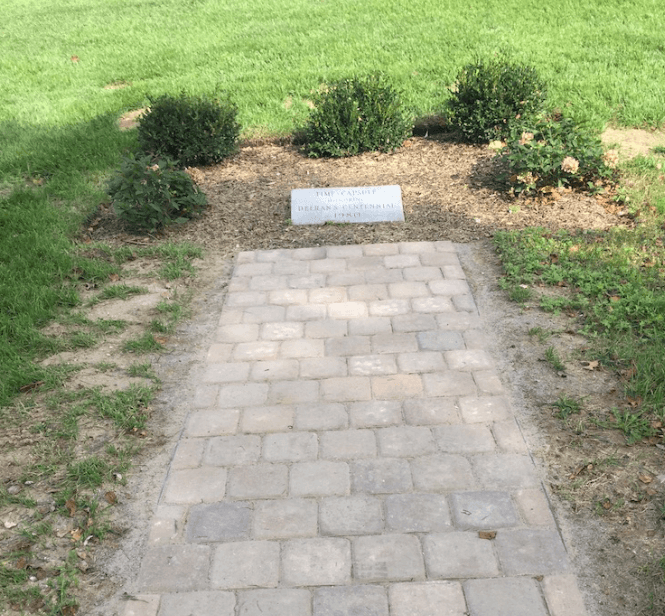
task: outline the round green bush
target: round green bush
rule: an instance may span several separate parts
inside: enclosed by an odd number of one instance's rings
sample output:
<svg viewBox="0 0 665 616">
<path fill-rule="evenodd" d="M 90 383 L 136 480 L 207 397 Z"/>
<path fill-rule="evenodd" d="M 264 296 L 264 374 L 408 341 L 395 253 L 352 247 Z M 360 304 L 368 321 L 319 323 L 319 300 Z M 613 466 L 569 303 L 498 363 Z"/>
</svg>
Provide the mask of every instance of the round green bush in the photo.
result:
<svg viewBox="0 0 665 616">
<path fill-rule="evenodd" d="M 149 111 L 141 118 L 138 128 L 139 145 L 144 152 L 159 157 L 168 157 L 178 162 L 182 167 L 214 164 L 235 153 L 241 126 L 236 122 L 237 108 L 227 96 L 211 99 L 182 93 L 178 96 L 165 95 L 150 99 Z"/>
<path fill-rule="evenodd" d="M 507 136 L 514 126 L 530 122 L 543 108 L 546 96 L 546 88 L 533 67 L 513 62 L 502 56 L 485 60 L 478 60 L 464 67 L 457 76 L 456 83 L 446 104 L 446 115 L 450 124 L 461 132 L 464 139 L 472 143 L 484 143 Z"/>
<path fill-rule="evenodd" d="M 337 157 L 350 156 L 369 151 L 391 151 L 401 146 L 406 138 L 412 134 L 412 120 L 403 110 L 399 93 L 382 74 L 372 74 L 367 76 L 344 79 L 325 85 L 317 95 L 314 102 L 315 106 L 311 112 L 304 131 L 305 151 L 312 157 Z"/>
<path fill-rule="evenodd" d="M 191 177 L 184 171 L 178 169 L 174 162 L 168 159 L 153 160 L 149 155 L 136 157 L 132 155 L 123 158 L 121 169 L 108 183 L 107 191 L 112 200 L 117 215 L 131 230 L 153 232 L 172 222 L 182 223 L 199 214 L 207 203 L 206 196 L 198 190 Z"/>
</svg>

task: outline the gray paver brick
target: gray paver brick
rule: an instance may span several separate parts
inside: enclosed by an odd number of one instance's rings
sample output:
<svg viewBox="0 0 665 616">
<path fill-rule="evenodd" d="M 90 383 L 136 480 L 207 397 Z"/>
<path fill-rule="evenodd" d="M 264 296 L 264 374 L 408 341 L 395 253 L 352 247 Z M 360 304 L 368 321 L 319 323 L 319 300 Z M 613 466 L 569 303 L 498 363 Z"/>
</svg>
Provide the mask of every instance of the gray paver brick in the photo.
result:
<svg viewBox="0 0 665 616">
<path fill-rule="evenodd" d="M 298 462 L 316 459 L 318 452 L 318 441 L 316 433 L 304 432 L 292 432 L 288 433 L 280 433 L 270 434 L 264 437 L 263 446 L 263 456 L 266 461 L 273 462 Z"/>
<path fill-rule="evenodd" d="M 394 355 L 369 355 L 367 356 L 353 356 L 348 358 L 349 374 L 354 375 L 385 375 L 397 373 L 397 366 Z"/>
<path fill-rule="evenodd" d="M 373 431 L 365 429 L 333 431 L 324 432 L 321 436 L 321 441 L 320 454 L 322 458 L 343 460 L 350 459 L 375 457 L 377 452 L 376 439 Z"/>
<path fill-rule="evenodd" d="M 352 463 L 351 468 L 352 483 L 354 491 L 374 494 L 397 493 L 412 490 L 412 480 L 408 462 L 400 459 L 381 458 L 356 461 Z"/>
<path fill-rule="evenodd" d="M 238 264 L 234 269 L 233 276 L 236 277 L 249 277 L 269 275 L 273 273 L 273 263 L 267 262 L 257 263 Z"/>
<path fill-rule="evenodd" d="M 574 575 L 561 575 L 545 576 L 542 582 L 542 586 L 551 616 L 587 616 L 585 605 Z"/>
<path fill-rule="evenodd" d="M 450 265 L 445 265 L 441 267 L 445 278 L 450 280 L 456 279 L 465 280 L 466 276 L 463 270 L 460 266 Z"/>
<path fill-rule="evenodd" d="M 421 261 L 423 265 L 441 267 L 445 265 L 454 265 L 459 266 L 459 260 L 457 255 L 454 251 L 446 252 L 425 253 L 420 256 Z"/>
<path fill-rule="evenodd" d="M 227 343 L 231 343 L 250 342 L 258 340 L 259 330 L 258 324 L 233 324 L 231 325 L 225 325 L 218 328 L 216 338 L 218 342 Z"/>
<path fill-rule="evenodd" d="M 417 490 L 430 492 L 448 491 L 458 489 L 466 489 L 474 487 L 475 483 L 470 464 L 466 457 L 460 455 L 444 454 L 436 454 L 415 459 L 411 463 L 414 484 Z"/>
<path fill-rule="evenodd" d="M 384 300 L 389 299 L 388 289 L 386 284 L 363 284 L 359 285 L 348 286 L 348 296 L 351 301 L 365 301 Z"/>
<path fill-rule="evenodd" d="M 417 353 L 402 353 L 397 356 L 397 364 L 401 372 L 408 373 L 441 372 L 447 369 L 441 352 L 421 352 Z"/>
<path fill-rule="evenodd" d="M 327 313 L 325 305 L 311 304 L 299 305 L 288 306 L 286 313 L 286 318 L 290 321 L 304 321 L 321 320 L 326 318 Z"/>
<path fill-rule="evenodd" d="M 291 498 L 287 499 L 257 502 L 255 506 L 253 532 L 255 538 L 262 539 L 279 539 L 299 537 L 312 537 L 317 535 L 318 521 L 318 507 L 316 501 L 312 500 Z"/>
<path fill-rule="evenodd" d="M 212 504 L 198 505 L 190 508 L 186 529 L 187 542 L 196 543 L 217 542 L 244 539 L 248 539 L 250 530 L 252 510 L 248 504 L 240 502 L 217 502 Z"/>
<path fill-rule="evenodd" d="M 286 276 L 273 275 L 263 276 L 255 276 L 250 279 L 249 286 L 249 290 L 262 291 L 271 291 L 286 288 Z"/>
<path fill-rule="evenodd" d="M 477 308 L 474 300 L 471 295 L 458 295 L 451 297 L 456 310 L 462 312 L 477 313 Z"/>
<path fill-rule="evenodd" d="M 249 375 L 250 363 L 235 362 L 233 363 L 217 363 L 208 365 L 205 370 L 203 376 L 203 381 L 207 383 L 218 383 L 236 381 L 245 381 Z"/>
<path fill-rule="evenodd" d="M 354 319 L 365 318 L 369 316 L 367 304 L 365 302 L 357 301 L 350 301 L 348 302 L 334 303 L 328 304 L 328 316 L 332 319 Z"/>
<path fill-rule="evenodd" d="M 175 470 L 170 473 L 164 496 L 165 501 L 171 503 L 187 503 L 194 504 L 204 502 L 213 502 L 224 498 L 227 472 L 225 468 L 214 467 L 202 467 L 198 468 Z"/>
<path fill-rule="evenodd" d="M 187 420 L 185 434 L 189 437 L 202 437 L 222 435 L 235 433 L 237 429 L 240 411 L 236 409 L 219 409 L 215 410 L 202 410 L 192 412 Z"/>
<path fill-rule="evenodd" d="M 190 439 L 184 438 L 179 441 L 171 465 L 173 469 L 195 468 L 200 465 L 203 455 L 204 449 L 206 444 L 204 439 Z"/>
<path fill-rule="evenodd" d="M 392 244 L 375 244 L 363 245 L 363 251 L 366 256 L 381 256 L 398 254 L 399 250 L 398 245 L 390 243 Z"/>
<path fill-rule="evenodd" d="M 210 575 L 210 584 L 215 589 L 227 589 L 261 587 L 268 588 L 275 587 L 279 584 L 280 562 L 280 546 L 278 542 L 264 541 L 247 541 L 243 542 L 234 542 L 221 544 L 215 548 Z"/>
<path fill-rule="evenodd" d="M 418 267 L 408 267 L 403 270 L 403 274 L 406 281 L 421 281 L 426 282 L 428 281 L 442 279 L 443 277 L 441 269 L 439 267 L 431 266 L 422 266 Z"/>
<path fill-rule="evenodd" d="M 360 400 L 371 400 L 370 378 L 361 376 L 350 376 L 325 379 L 321 381 L 321 391 L 322 399 L 326 401 L 340 402 Z"/>
<path fill-rule="evenodd" d="M 268 394 L 268 385 L 264 383 L 244 383 L 242 384 L 234 384 L 221 386 L 217 404 L 219 408 L 228 408 L 259 405 L 266 402 Z"/>
<path fill-rule="evenodd" d="M 310 264 L 306 261 L 301 261 L 284 260 L 274 263 L 274 273 L 278 275 L 303 276 L 310 273 Z"/>
<path fill-rule="evenodd" d="M 300 260 L 317 260 L 326 258 L 326 247 L 308 247 L 306 248 L 301 248 L 291 251 L 291 255 L 293 259 Z"/>
<path fill-rule="evenodd" d="M 443 453 L 476 453 L 494 451 L 496 447 L 494 439 L 491 432 L 487 426 L 479 424 L 475 425 L 454 425 L 437 427 L 433 428 L 433 433 L 438 446 Z"/>
<path fill-rule="evenodd" d="M 295 404 L 309 402 L 318 400 L 319 390 L 319 383 L 316 381 L 277 381 L 271 383 L 268 398 L 269 403 L 274 404 Z"/>
<path fill-rule="evenodd" d="M 262 323 L 260 331 L 260 336 L 262 340 L 280 341 L 282 340 L 303 338 L 304 334 L 304 323 L 300 321 L 282 321 L 284 322 L 270 323 Z"/>
<path fill-rule="evenodd" d="M 514 419 L 507 419 L 509 420 L 492 423 L 492 429 L 497 443 L 500 449 L 506 452 L 515 453 L 527 453 L 528 449 L 519 427 Z"/>
<path fill-rule="evenodd" d="M 403 315 L 398 315 L 391 318 L 393 332 L 415 332 L 433 330 L 436 326 L 435 318 L 431 315 L 427 314 L 407 314 Z"/>
<path fill-rule="evenodd" d="M 372 316 L 365 318 L 349 320 L 348 327 L 349 335 L 354 336 L 370 336 L 382 333 L 392 333 L 392 325 L 389 317 Z"/>
<path fill-rule="evenodd" d="M 294 425 L 294 407 L 289 405 L 278 405 L 276 406 L 266 406 L 252 407 L 244 409 L 241 424 L 241 431 L 248 433 L 255 433 L 278 432 L 287 430 Z"/>
<path fill-rule="evenodd" d="M 305 324 L 305 334 L 307 338 L 321 339 L 347 336 L 348 328 L 347 322 L 343 320 L 324 319 L 317 321 L 310 321 Z"/>
<path fill-rule="evenodd" d="M 519 520 L 509 493 L 492 491 L 482 492 L 463 492 L 450 494 L 451 511 L 457 528 L 464 530 L 471 529 L 493 529 L 518 525 Z"/>
<path fill-rule="evenodd" d="M 389 530 L 400 532 L 439 532 L 448 530 L 452 528 L 451 518 L 445 497 L 437 494 L 416 494 L 397 494 L 388 496 L 385 500 L 386 516 L 386 525 Z"/>
<path fill-rule="evenodd" d="M 347 336 L 345 337 L 329 338 L 325 340 L 325 348 L 327 356 L 344 356 L 365 355 L 370 354 L 370 337 L 366 336 Z"/>
<path fill-rule="evenodd" d="M 192 402 L 192 408 L 205 408 L 213 406 L 216 403 L 219 387 L 214 385 L 198 385 L 195 389 L 195 393 Z"/>
<path fill-rule="evenodd" d="M 350 582 L 351 576 L 351 557 L 350 544 L 348 540 L 339 538 L 314 538 L 310 539 L 296 539 L 283 542 L 282 552 L 282 583 L 287 586 L 320 586 L 346 584 Z"/>
<path fill-rule="evenodd" d="M 425 575 L 424 564 L 419 540 L 416 536 L 404 534 L 387 534 L 375 536 L 364 536 L 353 539 L 353 551 L 354 557 L 353 568 L 354 578 L 363 582 L 412 580 L 423 579 Z"/>
<path fill-rule="evenodd" d="M 308 299 L 308 292 L 304 289 L 292 289 L 285 289 L 270 291 L 268 297 L 269 303 L 273 305 L 281 305 L 285 306 L 298 304 L 302 305 L 307 303 Z"/>
<path fill-rule="evenodd" d="M 326 249 L 328 258 L 356 258 L 364 256 L 363 246 L 359 245 L 343 245 L 341 246 L 328 246 Z"/>
<path fill-rule="evenodd" d="M 354 495 L 352 496 L 322 499 L 320 507 L 320 526 L 322 535 L 362 535 L 382 532 L 384 526 L 381 502 L 378 498 L 365 495 Z"/>
<path fill-rule="evenodd" d="M 476 387 L 471 375 L 467 373 L 452 371 L 447 371 L 439 373 L 426 373 L 422 375 L 424 390 L 426 395 L 435 397 L 456 396 L 463 396 L 474 395 L 476 392 Z"/>
<path fill-rule="evenodd" d="M 193 592 L 166 594 L 162 595 L 159 616 L 187 616 L 191 615 L 202 616 L 234 616 L 236 600 L 233 592 L 223 591 L 200 591 Z"/>
<path fill-rule="evenodd" d="M 349 587 L 322 588 L 317 590 L 314 596 L 313 607 L 313 616 L 388 616 L 389 612 L 386 590 L 380 586 L 362 585 L 361 586 Z"/>
<path fill-rule="evenodd" d="M 381 354 L 386 353 L 396 353 L 413 352 L 418 350 L 418 345 L 415 333 L 388 333 L 386 334 L 378 334 L 371 337 L 371 342 L 372 352 Z"/>
<path fill-rule="evenodd" d="M 311 616 L 311 595 L 308 590 L 300 589 L 281 589 L 262 589 L 238 592 L 238 603 L 239 607 L 238 616 Z"/>
<path fill-rule="evenodd" d="M 294 358 L 298 359 L 316 357 L 324 357 L 325 351 L 324 340 L 301 339 L 285 340 L 281 344 L 279 353 L 284 358 Z"/>
<path fill-rule="evenodd" d="M 462 331 L 482 327 L 482 320 L 476 314 L 466 313 L 452 312 L 454 313 L 441 313 L 436 315 L 436 318 L 439 329 L 445 330 Z"/>
<path fill-rule="evenodd" d="M 138 585 L 141 591 L 166 592 L 182 592 L 204 589 L 206 584 L 210 557 L 210 547 L 202 545 L 174 545 L 150 548 L 143 558 L 138 578 Z M 196 576 L 191 575 L 191 571 L 198 571 Z"/>
<path fill-rule="evenodd" d="M 233 348 L 233 344 L 223 343 L 215 343 L 210 346 L 207 354 L 206 361 L 209 363 L 226 362 L 230 359 Z"/>
<path fill-rule="evenodd" d="M 365 402 L 357 402 L 349 404 L 349 410 L 352 427 L 358 428 L 383 427 L 385 426 L 398 425 L 402 423 L 401 403 L 397 401 L 374 401 Z"/>
<path fill-rule="evenodd" d="M 568 561 L 565 549 L 558 532 L 552 530 L 521 529 L 517 530 L 502 530 L 497 533 L 495 543 L 497 552 L 503 571 L 508 575 L 541 575 L 565 572 L 568 568 Z"/>
<path fill-rule="evenodd" d="M 402 583 L 390 585 L 389 596 L 392 616 L 467 616 L 466 605 L 462 588 L 460 582 L 440 581 L 441 582 Z"/>
<path fill-rule="evenodd" d="M 402 268 L 421 267 L 421 262 L 419 256 L 416 254 L 396 254 L 398 255 L 384 257 L 384 265 L 388 268 L 397 268 L 404 269 Z"/>
<path fill-rule="evenodd" d="M 381 400 L 401 400 L 421 397 L 423 392 L 423 387 L 420 375 L 416 374 L 397 374 L 388 376 L 375 376 L 371 377 L 371 387 L 374 398 Z"/>
<path fill-rule="evenodd" d="M 430 293 L 425 282 L 417 282 L 406 281 L 402 282 L 396 282 L 387 284 L 391 298 L 396 299 L 414 298 L 429 297 Z"/>
<path fill-rule="evenodd" d="M 277 357 L 280 347 L 278 342 L 272 341 L 256 341 L 258 342 L 240 343 L 235 346 L 233 354 L 233 358 L 238 361 L 249 360 L 247 361 L 262 360 L 269 360 Z"/>
<path fill-rule="evenodd" d="M 344 405 L 340 403 L 310 403 L 312 404 L 298 405 L 296 411 L 295 427 L 300 430 L 336 430 L 348 427 L 349 421 L 348 414 Z"/>
<path fill-rule="evenodd" d="M 461 398 L 459 402 L 461 417 L 468 423 L 484 423 L 507 420 L 512 414 L 510 404 L 507 398 L 499 396 L 482 396 L 480 397 L 471 396 Z"/>
<path fill-rule="evenodd" d="M 238 435 L 234 436 L 224 436 L 212 438 L 208 440 L 207 448 L 204 455 L 204 460 L 207 465 L 218 466 L 231 466 L 249 464 L 257 462 L 260 455 L 261 445 L 261 437 L 253 435 Z"/>
<path fill-rule="evenodd" d="M 166 545 L 173 543 L 178 536 L 177 519 L 168 519 L 154 518 L 151 522 L 148 540 L 149 546 Z"/>
<path fill-rule="evenodd" d="M 319 357 L 300 360 L 300 378 L 327 378 L 347 376 L 348 372 L 347 361 L 345 357 Z"/>
<path fill-rule="evenodd" d="M 327 304 L 347 301 L 348 297 L 347 290 L 344 286 L 338 287 L 329 287 L 318 289 L 313 289 L 309 291 L 309 302 L 313 304 Z"/>
<path fill-rule="evenodd" d="M 400 282 L 404 280 L 401 269 L 395 268 L 393 269 L 380 268 L 366 272 L 366 278 L 368 283 L 389 283 Z"/>
<path fill-rule="evenodd" d="M 458 332 L 446 331 L 422 331 L 417 334 L 417 338 L 420 349 L 424 351 L 449 351 L 455 349 L 464 349 L 464 342 L 462 337 Z M 451 364 L 446 364 L 452 369 L 456 369 Z"/>
<path fill-rule="evenodd" d="M 310 265 L 310 270 L 314 273 L 333 273 L 342 272 L 347 269 L 347 262 L 345 259 L 329 258 L 311 262 Z"/>
<path fill-rule="evenodd" d="M 242 322 L 247 323 L 256 323 L 258 324 L 270 322 L 277 322 L 285 320 L 286 309 L 282 306 L 255 306 L 251 307 L 246 307 L 243 312 Z"/>
<path fill-rule="evenodd" d="M 464 587 L 470 616 L 493 616 L 505 614 L 512 616 L 547 616 L 547 610 L 544 604 L 535 580 L 524 578 L 501 578 L 488 580 L 469 580 L 464 583 Z"/>
<path fill-rule="evenodd" d="M 242 466 L 232 468 L 229 473 L 229 496 L 237 498 L 274 498 L 286 494 L 288 486 L 288 469 L 285 465 L 265 463 L 261 464 Z"/>
<path fill-rule="evenodd" d="M 392 299 L 388 300 L 378 300 L 369 303 L 369 315 L 376 316 L 391 317 L 396 315 L 407 314 L 410 309 L 410 304 L 408 300 L 404 299 Z"/>
<path fill-rule="evenodd" d="M 349 469 L 347 463 L 322 460 L 311 462 L 306 462 L 295 464 L 291 467 L 290 480 L 290 494 L 296 496 L 318 496 L 343 495 L 348 494 L 350 487 Z"/>
<path fill-rule="evenodd" d="M 548 501 L 543 491 L 543 489 L 530 489 L 518 490 L 515 494 L 515 500 L 520 511 L 527 525 L 532 526 L 545 526 L 553 528 L 555 523 Z"/>
<path fill-rule="evenodd" d="M 448 533 L 426 535 L 423 540 L 423 545 L 426 565 L 429 577 L 436 579 L 466 578 L 475 577 L 490 577 L 499 575 L 499 571 L 492 547 L 491 541 L 479 538 L 477 533 L 467 532 L 450 532 Z"/>
<path fill-rule="evenodd" d="M 444 355 L 447 365 L 453 370 L 458 370 L 465 371 L 469 370 L 477 371 L 489 369 L 493 367 L 494 363 L 489 353 L 483 350 L 464 350 L 461 346 L 459 350 L 450 350 L 445 352 Z"/>
<path fill-rule="evenodd" d="M 229 307 L 252 306 L 258 306 L 266 304 L 267 295 L 263 292 L 253 291 L 242 291 L 240 292 L 229 292 L 226 297 L 225 304 Z"/>
<path fill-rule="evenodd" d="M 432 453 L 437 449 L 430 429 L 426 427 L 404 426 L 394 427 L 384 428 L 377 431 L 380 455 L 390 457 L 413 457 L 420 456 Z"/>
<path fill-rule="evenodd" d="M 534 487 L 538 485 L 538 480 L 533 463 L 528 456 L 516 454 L 480 454 L 473 457 L 472 463 L 477 476 L 483 485 L 490 488 L 523 488 Z"/>
<path fill-rule="evenodd" d="M 480 394 L 496 395 L 500 395 L 505 393 L 502 383 L 497 374 L 493 371 L 477 371 L 472 373 Z"/>
<path fill-rule="evenodd" d="M 302 290 L 309 289 L 322 288 L 326 286 L 326 274 L 319 273 L 302 276 L 297 276 L 291 277 L 288 281 L 289 288 Z"/>
<path fill-rule="evenodd" d="M 429 297 L 413 298 L 412 305 L 414 312 L 419 313 L 432 314 L 437 315 L 443 313 L 452 313 L 455 309 L 451 299 L 447 297 L 439 296 Z"/>
<path fill-rule="evenodd" d="M 331 287 L 362 285 L 366 284 L 365 271 L 346 271 L 342 272 L 328 274 L 326 278 L 327 285 Z"/>
<path fill-rule="evenodd" d="M 379 270 L 383 268 L 383 258 L 375 256 L 365 256 L 361 257 L 349 258 L 348 263 L 349 269 L 356 271 L 363 271 L 372 270 L 368 273 L 374 273 L 374 271 Z"/>
<path fill-rule="evenodd" d="M 404 401 L 403 405 L 405 421 L 411 425 L 425 425 L 458 424 L 460 420 L 455 399 L 451 397 L 442 397 L 440 398 L 427 398 Z"/>
<path fill-rule="evenodd" d="M 298 377 L 299 369 L 299 362 L 294 359 L 284 359 L 282 360 L 275 360 L 255 362 L 252 366 L 251 373 L 252 380 L 278 380 L 293 379 Z"/>
</svg>

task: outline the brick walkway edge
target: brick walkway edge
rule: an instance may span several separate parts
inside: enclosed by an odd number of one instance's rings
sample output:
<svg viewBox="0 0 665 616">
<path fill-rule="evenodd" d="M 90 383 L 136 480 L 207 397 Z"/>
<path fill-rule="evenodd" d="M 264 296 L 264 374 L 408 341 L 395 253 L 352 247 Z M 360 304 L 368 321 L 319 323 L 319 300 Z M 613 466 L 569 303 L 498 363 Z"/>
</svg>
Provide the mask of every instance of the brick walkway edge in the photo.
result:
<svg viewBox="0 0 665 616">
<path fill-rule="evenodd" d="M 542 485 L 487 346 L 488 339 L 454 247 L 449 241 L 247 252 L 239 253 L 216 333 L 162 491 L 137 580 L 131 581 L 133 599 L 126 602 L 124 616 L 586 616 L 585 606 Z"/>
</svg>

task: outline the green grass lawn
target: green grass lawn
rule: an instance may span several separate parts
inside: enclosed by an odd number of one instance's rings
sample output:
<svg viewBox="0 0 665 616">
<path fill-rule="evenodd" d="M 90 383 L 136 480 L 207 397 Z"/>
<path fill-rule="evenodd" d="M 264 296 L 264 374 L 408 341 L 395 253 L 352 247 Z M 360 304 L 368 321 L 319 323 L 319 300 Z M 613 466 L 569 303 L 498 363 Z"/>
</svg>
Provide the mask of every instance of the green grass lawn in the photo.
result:
<svg viewBox="0 0 665 616">
<path fill-rule="evenodd" d="M 21 385 L 46 376 L 29 362 L 50 348 L 36 330 L 62 308 L 77 303 L 71 273 L 75 266 L 87 280 L 100 275 L 91 264 L 81 269 L 70 241 L 80 220 L 101 201 L 106 178 L 119 161 L 122 152 L 135 146 L 135 135 L 118 131 L 114 122 L 122 112 L 146 105 L 148 95 L 186 91 L 195 94 L 212 94 L 217 88 L 226 89 L 237 103 L 245 134 L 285 134 L 304 122 L 311 93 L 325 80 L 382 69 L 402 89 L 415 117 L 439 111 L 458 70 L 475 57 L 504 51 L 535 66 L 550 86 L 550 103 L 566 109 L 568 114 L 599 129 L 607 123 L 659 126 L 665 121 L 665 76 L 661 25 L 665 12 L 661 0 L 634 0 L 622 3 L 594 0 L 564 0 L 547 6 L 536 0 L 292 0 L 157 0 L 153 2 L 70 0 L 4 0 L 0 28 L 0 372 L 0 405 L 5 404 Z"/>
</svg>

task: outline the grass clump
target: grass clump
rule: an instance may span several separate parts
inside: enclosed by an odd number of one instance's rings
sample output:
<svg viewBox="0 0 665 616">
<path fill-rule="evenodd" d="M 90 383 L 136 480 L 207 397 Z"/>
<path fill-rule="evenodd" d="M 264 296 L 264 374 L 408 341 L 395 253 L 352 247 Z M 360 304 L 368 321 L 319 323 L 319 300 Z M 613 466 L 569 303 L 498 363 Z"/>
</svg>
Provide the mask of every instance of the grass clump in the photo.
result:
<svg viewBox="0 0 665 616">
<path fill-rule="evenodd" d="M 117 215 L 133 230 L 145 232 L 153 232 L 173 222 L 182 223 L 198 215 L 208 202 L 205 195 L 199 191 L 189 175 L 178 168 L 174 162 L 168 159 L 159 159 L 155 162 L 148 156 L 130 156 L 124 158 L 119 172 L 110 180 L 107 190 L 113 202 Z"/>
<path fill-rule="evenodd" d="M 503 55 L 487 59 L 477 59 L 463 68 L 457 75 L 457 79 L 445 106 L 445 114 L 453 127 L 459 130 L 465 140 L 471 143 L 483 143 L 507 137 L 513 129 L 531 121 L 543 110 L 546 94 L 546 86 L 539 76 L 535 68 L 528 65 L 512 61 Z"/>
<path fill-rule="evenodd" d="M 177 96 L 165 95 L 150 99 L 150 109 L 142 118 L 138 127 L 138 136 L 139 144 L 143 151 L 157 157 L 167 157 L 177 161 L 183 167 L 200 165 L 204 166 L 219 162 L 235 152 L 241 127 L 236 120 L 237 108 L 227 96 L 221 96 L 211 99 L 201 96 L 186 95 L 184 92 Z"/>
<path fill-rule="evenodd" d="M 378 73 L 365 76 L 348 78 L 327 84 L 319 91 L 314 102 L 315 106 L 310 115 L 304 131 L 305 150 L 310 157 L 339 157 L 350 156 L 369 151 L 391 151 L 401 146 L 405 139 L 411 135 L 412 121 L 403 108 L 399 92 L 392 85 L 384 75 Z"/>
</svg>

